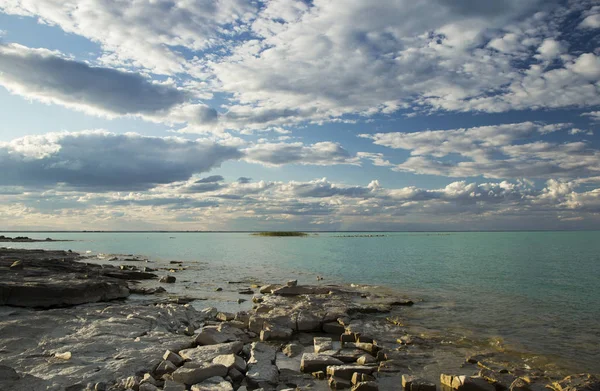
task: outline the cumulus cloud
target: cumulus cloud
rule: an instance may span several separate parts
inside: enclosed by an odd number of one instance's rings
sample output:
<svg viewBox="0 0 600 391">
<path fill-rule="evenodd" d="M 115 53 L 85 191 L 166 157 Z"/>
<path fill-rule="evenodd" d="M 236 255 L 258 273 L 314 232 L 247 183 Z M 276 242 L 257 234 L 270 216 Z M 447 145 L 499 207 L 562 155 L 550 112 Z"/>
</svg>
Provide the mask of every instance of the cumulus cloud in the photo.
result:
<svg viewBox="0 0 600 391">
<path fill-rule="evenodd" d="M 111 116 L 132 114 L 155 115 L 166 112 L 175 106 L 184 103 L 190 98 L 189 94 L 172 86 L 155 83 L 139 74 L 121 71 L 108 68 L 94 67 L 65 57 L 59 53 L 43 49 L 33 49 L 14 44 L 0 46 L 0 84 L 13 93 L 29 98 L 51 103 L 56 103 L 90 113 L 99 113 Z"/>
<path fill-rule="evenodd" d="M 241 154 L 237 149 L 203 141 L 193 141 L 172 137 L 148 137 L 130 133 L 120 135 L 103 131 L 85 131 L 73 133 L 51 133 L 39 136 L 28 136 L 8 142 L 0 142 L 0 164 L 3 168 L 0 174 L 0 185 L 53 186 L 60 184 L 76 188 L 83 188 L 93 191 L 107 191 L 113 189 L 147 189 L 158 184 L 186 180 L 194 174 L 211 170 L 227 160 L 240 158 Z"/>
<path fill-rule="evenodd" d="M 361 137 L 371 139 L 378 145 L 410 151 L 411 156 L 401 164 L 394 165 L 388 164 L 380 156 L 367 154 L 362 157 L 373 160 L 375 164 L 391 166 L 393 170 L 423 174 L 456 177 L 468 177 L 481 176 L 492 178 L 547 177 L 552 176 L 565 177 L 594 174 L 600 171 L 600 152 L 583 141 L 560 144 L 538 140 L 542 135 L 559 130 L 568 129 L 570 124 L 558 124 L 548 125 L 531 122 L 459 129 L 425 131 L 405 133 L 401 132 L 362 134 Z M 459 155 L 458 159 L 448 157 Z M 571 129 L 571 134 L 578 134 Z"/>
<path fill-rule="evenodd" d="M 243 150 L 245 154 L 245 160 L 251 162 L 274 166 L 289 164 L 316 165 L 336 165 L 341 164 L 360 165 L 360 158 L 353 156 L 345 149 L 340 144 L 332 142 L 321 142 L 310 145 L 306 145 L 300 142 L 295 143 L 269 143 L 257 144 Z"/>
</svg>

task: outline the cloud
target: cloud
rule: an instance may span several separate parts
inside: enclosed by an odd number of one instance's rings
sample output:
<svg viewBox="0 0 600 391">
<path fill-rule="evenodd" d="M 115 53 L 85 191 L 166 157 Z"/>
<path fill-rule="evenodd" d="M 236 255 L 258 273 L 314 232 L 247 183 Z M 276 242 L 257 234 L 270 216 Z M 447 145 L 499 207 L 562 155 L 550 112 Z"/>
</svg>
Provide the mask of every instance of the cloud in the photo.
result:
<svg viewBox="0 0 600 391">
<path fill-rule="evenodd" d="M 600 171 L 600 152 L 583 141 L 559 144 L 537 140 L 545 134 L 569 128 L 571 124 L 555 124 L 549 125 L 531 122 L 508 124 L 459 129 L 424 131 L 407 133 L 401 132 L 363 134 L 359 137 L 372 139 L 375 144 L 395 149 L 409 150 L 411 156 L 401 164 L 393 165 L 377 155 L 367 154 L 361 155 L 381 166 L 391 166 L 393 170 L 421 174 L 455 177 L 472 177 L 481 176 L 492 178 L 547 177 L 551 176 L 564 177 L 595 174 Z"/>
<path fill-rule="evenodd" d="M 28 136 L 8 142 L 0 142 L 0 164 L 3 168 L 0 174 L 0 185 L 49 186 L 64 184 L 69 187 L 86 189 L 90 191 L 107 191 L 113 189 L 147 189 L 158 184 L 186 180 L 195 174 L 211 170 L 227 160 L 240 158 L 241 154 L 237 149 L 203 141 L 193 141 L 172 137 L 148 137 L 130 133 L 120 135 L 103 131 L 84 131 L 73 133 L 50 133 L 40 136 Z"/>
<path fill-rule="evenodd" d="M 33 49 L 18 45 L 0 45 L 0 84 L 13 93 L 44 102 L 60 104 L 72 108 L 94 114 L 102 114 L 110 116 L 123 115 L 159 115 L 166 113 L 172 108 L 185 102 L 190 98 L 190 94 L 169 85 L 155 83 L 139 74 L 121 71 L 108 68 L 94 67 L 87 64 L 69 59 L 58 53 L 43 49 Z"/>
<path fill-rule="evenodd" d="M 245 154 L 245 160 L 249 162 L 273 166 L 278 166 L 286 164 L 319 165 L 337 165 L 341 164 L 360 165 L 360 159 L 352 155 L 338 143 L 330 142 L 321 142 L 310 145 L 305 145 L 299 141 L 295 143 L 269 143 L 257 144 L 242 150 Z"/>
</svg>

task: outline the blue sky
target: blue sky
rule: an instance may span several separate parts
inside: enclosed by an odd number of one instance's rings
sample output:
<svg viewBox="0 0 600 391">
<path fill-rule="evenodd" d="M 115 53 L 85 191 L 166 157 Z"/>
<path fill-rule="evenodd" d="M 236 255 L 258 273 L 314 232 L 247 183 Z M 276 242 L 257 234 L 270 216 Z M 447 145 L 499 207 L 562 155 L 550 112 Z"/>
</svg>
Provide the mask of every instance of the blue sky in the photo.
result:
<svg viewBox="0 0 600 391">
<path fill-rule="evenodd" d="M 170 0 L 125 3 L 114 0 L 0 0 L 0 106 L 3 110 L 0 143 L 0 224 L 7 229 L 130 229 L 243 230 L 254 229 L 357 230 L 600 229 L 600 6 L 589 0 L 554 1 L 390 0 L 383 1 L 211 0 L 183 3 Z"/>
</svg>

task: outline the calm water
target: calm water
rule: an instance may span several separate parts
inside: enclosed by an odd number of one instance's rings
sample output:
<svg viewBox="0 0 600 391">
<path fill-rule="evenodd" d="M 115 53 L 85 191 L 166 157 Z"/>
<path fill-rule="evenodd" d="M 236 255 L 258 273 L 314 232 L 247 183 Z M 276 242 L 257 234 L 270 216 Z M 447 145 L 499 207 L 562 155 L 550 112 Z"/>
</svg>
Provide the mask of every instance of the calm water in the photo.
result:
<svg viewBox="0 0 600 391">
<path fill-rule="evenodd" d="M 434 329 L 445 329 L 484 341 L 501 341 L 506 348 L 550 356 L 573 370 L 600 373 L 600 232 L 516 232 L 507 233 L 388 233 L 383 237 L 337 237 L 341 234 L 325 233 L 303 238 L 262 238 L 243 233 L 55 233 L 27 234 L 32 237 L 77 240 L 69 243 L 2 244 L 15 247 L 57 249 L 70 249 L 81 252 L 146 255 L 157 265 L 172 260 L 184 260 L 190 268 L 182 274 L 185 292 L 201 291 L 207 292 L 229 280 L 256 277 L 265 282 L 276 282 L 296 277 L 302 282 L 316 283 L 315 275 L 323 275 L 327 282 L 341 282 L 385 285 L 422 301 L 414 310 L 426 325 Z"/>
</svg>

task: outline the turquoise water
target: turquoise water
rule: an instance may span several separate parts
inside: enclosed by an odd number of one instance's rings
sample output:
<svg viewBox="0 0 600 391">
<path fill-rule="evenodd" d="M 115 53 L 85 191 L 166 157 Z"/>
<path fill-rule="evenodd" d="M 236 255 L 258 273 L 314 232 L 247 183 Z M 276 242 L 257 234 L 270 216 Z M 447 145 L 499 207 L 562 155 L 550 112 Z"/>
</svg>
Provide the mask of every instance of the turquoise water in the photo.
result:
<svg viewBox="0 0 600 391">
<path fill-rule="evenodd" d="M 324 233 L 302 238 L 282 238 L 258 237 L 243 233 L 46 233 L 26 235 L 38 238 L 72 239 L 77 241 L 66 243 L 7 243 L 2 245 L 25 248 L 70 249 L 80 252 L 90 251 L 105 253 L 146 255 L 156 262 L 172 260 L 194 261 L 194 267 L 187 271 L 188 288 L 253 276 L 269 283 L 297 277 L 301 282 L 315 283 L 317 275 L 325 276 L 325 282 L 340 282 L 384 285 L 423 301 L 414 309 L 421 312 L 422 321 L 434 329 L 446 328 L 475 339 L 501 341 L 509 349 L 551 356 L 573 370 L 600 373 L 600 232 L 482 232 L 478 233 L 387 233 L 382 237 L 338 237 L 344 234 Z"/>
</svg>

